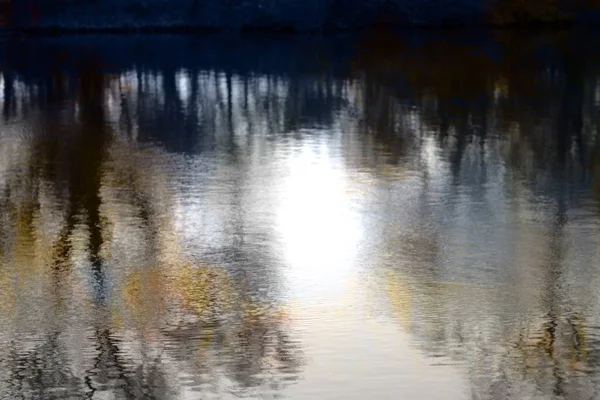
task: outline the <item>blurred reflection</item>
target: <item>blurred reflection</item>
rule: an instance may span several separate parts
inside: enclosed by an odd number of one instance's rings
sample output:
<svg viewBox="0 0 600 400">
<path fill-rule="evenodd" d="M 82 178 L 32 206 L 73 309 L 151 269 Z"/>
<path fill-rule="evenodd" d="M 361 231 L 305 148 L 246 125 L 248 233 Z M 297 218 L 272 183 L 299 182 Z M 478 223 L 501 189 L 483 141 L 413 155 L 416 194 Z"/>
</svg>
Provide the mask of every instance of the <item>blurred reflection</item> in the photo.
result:
<svg viewBox="0 0 600 400">
<path fill-rule="evenodd" d="M 470 398 L 597 398 L 597 365 L 586 356 L 595 347 L 596 314 L 589 288 L 583 281 L 597 276 L 592 260 L 597 257 L 596 208 L 590 201 L 595 195 L 586 189 L 594 176 L 590 161 L 597 151 L 593 115 L 597 106 L 592 94 L 595 90 L 594 59 L 582 46 L 567 42 L 567 37 L 543 38 L 554 45 L 547 59 L 539 55 L 547 44 L 532 47 L 532 43 L 499 47 L 507 37 L 500 37 L 490 45 L 498 48 L 496 60 L 480 45 L 473 47 L 471 37 L 453 39 L 435 38 L 411 45 L 407 37 L 383 35 L 383 39 L 366 37 L 355 68 L 370 70 L 381 88 L 400 87 L 406 79 L 413 95 L 392 94 L 399 104 L 414 104 L 419 107 L 421 124 L 415 131 L 420 145 L 417 154 L 419 176 L 414 183 L 389 181 L 385 185 L 385 199 L 379 202 L 395 220 L 373 222 L 382 233 L 375 263 L 381 270 L 376 286 L 384 287 L 391 315 L 403 330 L 410 332 L 416 343 L 441 364 L 464 365 L 471 380 Z M 392 197 L 397 205 L 387 203 Z"/>
<path fill-rule="evenodd" d="M 186 398 L 376 396 L 395 399 L 398 392 L 428 398 L 442 392 L 453 398 L 596 398 L 598 374 L 598 235 L 598 139 L 599 71 L 593 51 L 594 36 L 565 32 L 524 39 L 509 32 L 452 36 L 372 32 L 340 38 L 119 37 L 61 38 L 0 41 L 2 129 L 0 133 L 0 394 L 8 398 Z M 427 372 L 411 370 L 412 354 L 428 367 Z"/>
</svg>

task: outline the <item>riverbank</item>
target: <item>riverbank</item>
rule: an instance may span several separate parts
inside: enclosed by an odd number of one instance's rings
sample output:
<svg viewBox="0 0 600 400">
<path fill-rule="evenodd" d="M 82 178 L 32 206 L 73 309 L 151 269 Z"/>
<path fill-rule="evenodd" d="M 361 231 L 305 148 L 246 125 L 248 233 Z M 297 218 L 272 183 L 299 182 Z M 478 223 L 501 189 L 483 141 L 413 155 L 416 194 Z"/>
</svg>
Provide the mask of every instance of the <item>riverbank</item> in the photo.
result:
<svg viewBox="0 0 600 400">
<path fill-rule="evenodd" d="M 52 1 L 28 0 L 0 0 L 0 20 L 4 31 L 52 32 L 185 32 L 242 30 L 292 32 L 330 31 L 347 31 L 373 26 L 421 27 L 492 26 L 555 26 L 600 24 L 600 2 L 596 0 L 583 0 L 564 2 L 557 0 L 531 0 L 526 2 L 510 0 L 374 0 L 366 2 L 357 0 L 315 0 L 293 1 L 259 0 L 252 1 L 234 0 L 180 0 L 175 2 L 164 0 L 104 0 L 91 3 L 80 0 L 56 0 Z"/>
</svg>

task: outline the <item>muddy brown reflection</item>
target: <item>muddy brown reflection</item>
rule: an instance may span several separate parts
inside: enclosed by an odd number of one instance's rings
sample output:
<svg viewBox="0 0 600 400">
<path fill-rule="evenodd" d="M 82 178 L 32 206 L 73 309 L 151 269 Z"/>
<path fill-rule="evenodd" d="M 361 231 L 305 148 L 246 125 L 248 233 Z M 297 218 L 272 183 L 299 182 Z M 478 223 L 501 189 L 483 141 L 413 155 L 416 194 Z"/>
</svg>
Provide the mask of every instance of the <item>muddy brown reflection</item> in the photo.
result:
<svg viewBox="0 0 600 400">
<path fill-rule="evenodd" d="M 84 399 L 311 398 L 568 399 L 599 398 L 598 329 L 600 325 L 597 286 L 599 282 L 598 145 L 599 72 L 595 32 L 524 33 L 396 33 L 375 31 L 341 37 L 117 36 L 6 38 L 1 41 L 0 198 L 0 397 L 14 399 Z"/>
</svg>

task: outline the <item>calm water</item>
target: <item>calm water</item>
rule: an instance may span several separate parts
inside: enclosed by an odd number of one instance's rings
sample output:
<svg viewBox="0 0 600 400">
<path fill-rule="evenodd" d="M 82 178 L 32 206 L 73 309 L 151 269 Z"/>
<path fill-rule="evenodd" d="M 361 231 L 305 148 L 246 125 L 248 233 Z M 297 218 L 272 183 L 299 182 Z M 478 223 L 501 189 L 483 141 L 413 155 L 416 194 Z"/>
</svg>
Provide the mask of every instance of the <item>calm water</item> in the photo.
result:
<svg viewBox="0 0 600 400">
<path fill-rule="evenodd" d="M 0 54 L 0 399 L 418 399 L 600 399 L 600 52 L 600 34 L 566 32 L 530 35 L 507 31 L 456 35 L 366 33 L 358 36 L 322 37 L 98 36 L 1 39 Z"/>
</svg>

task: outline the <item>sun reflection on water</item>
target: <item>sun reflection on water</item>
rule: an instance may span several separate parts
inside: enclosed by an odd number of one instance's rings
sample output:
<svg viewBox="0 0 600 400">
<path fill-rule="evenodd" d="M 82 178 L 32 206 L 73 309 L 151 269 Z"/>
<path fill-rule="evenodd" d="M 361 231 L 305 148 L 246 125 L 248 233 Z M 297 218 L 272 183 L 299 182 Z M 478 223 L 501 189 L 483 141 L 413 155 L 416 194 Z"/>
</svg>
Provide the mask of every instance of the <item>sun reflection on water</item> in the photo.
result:
<svg viewBox="0 0 600 400">
<path fill-rule="evenodd" d="M 340 294 L 351 276 L 357 247 L 362 235 L 360 220 L 355 212 L 347 190 L 348 182 L 344 169 L 337 165 L 335 157 L 312 146 L 308 146 L 301 149 L 299 153 L 290 157 L 288 161 L 288 174 L 284 180 L 281 190 L 281 200 L 276 219 L 276 224 L 284 246 L 285 257 L 288 267 L 288 280 L 295 295 L 307 300 L 321 298 L 323 292 L 330 296 Z"/>
</svg>

